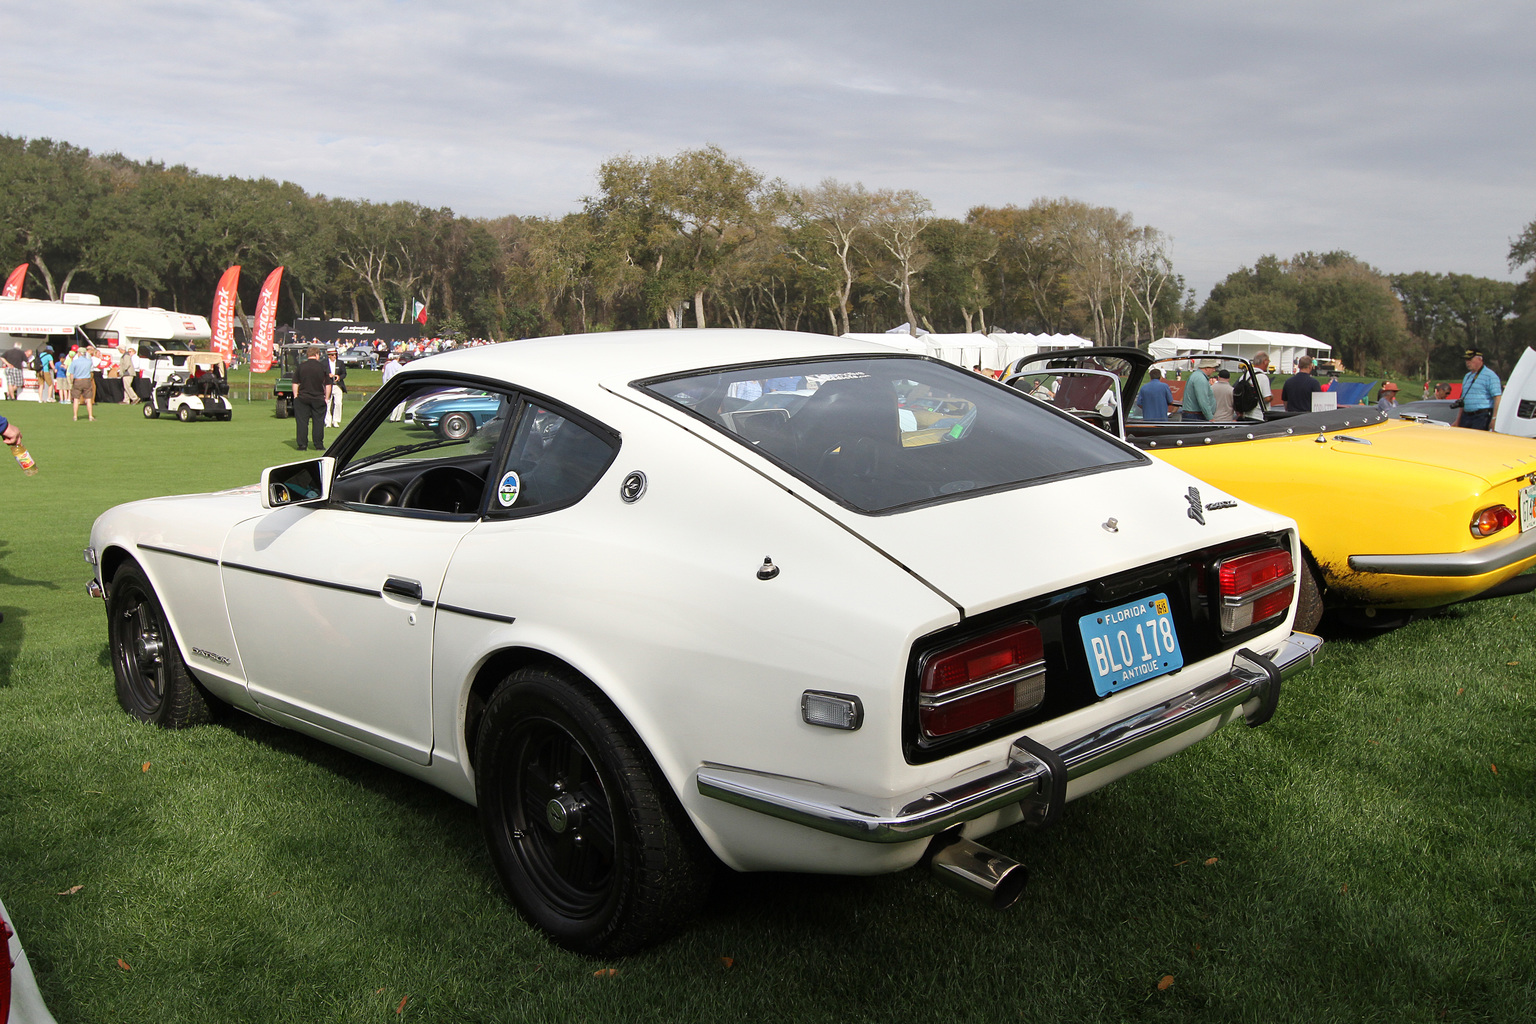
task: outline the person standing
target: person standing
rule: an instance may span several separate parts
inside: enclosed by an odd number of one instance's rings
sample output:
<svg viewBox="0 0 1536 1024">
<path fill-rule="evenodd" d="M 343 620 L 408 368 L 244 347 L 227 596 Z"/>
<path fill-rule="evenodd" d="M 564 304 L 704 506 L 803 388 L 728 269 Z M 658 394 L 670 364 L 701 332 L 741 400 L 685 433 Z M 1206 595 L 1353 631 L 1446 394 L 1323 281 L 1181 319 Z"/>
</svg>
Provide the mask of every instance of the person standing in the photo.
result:
<svg viewBox="0 0 1536 1024">
<path fill-rule="evenodd" d="M 45 346 L 40 349 L 37 359 L 38 391 L 40 402 L 50 403 L 55 400 L 54 387 L 54 357 L 50 347 Z"/>
<path fill-rule="evenodd" d="M 1310 412 L 1312 408 L 1312 394 L 1323 390 L 1313 373 L 1313 361 L 1310 356 L 1302 355 L 1296 361 L 1296 373 L 1283 385 L 1281 397 L 1288 412 Z"/>
<path fill-rule="evenodd" d="M 78 412 L 81 401 L 85 401 L 89 421 L 94 421 L 94 407 L 95 389 L 93 374 L 95 368 L 94 347 L 87 346 L 86 348 L 76 348 L 67 368 L 73 416 L 74 421 L 78 422 Z"/>
<path fill-rule="evenodd" d="M 1477 430 L 1491 430 L 1501 397 L 1502 390 L 1498 375 L 1485 366 L 1483 353 L 1476 349 L 1467 349 L 1464 354 L 1467 371 L 1463 378 L 1460 411 L 1454 425 Z"/>
<path fill-rule="evenodd" d="M 332 347 L 327 350 L 326 368 L 327 380 L 329 385 L 325 415 L 325 426 L 339 428 L 341 424 L 342 403 L 346 389 L 345 381 L 346 365 L 338 359 L 336 348 Z"/>
<path fill-rule="evenodd" d="M 1216 421 L 1228 422 L 1236 419 L 1234 388 L 1230 380 L 1230 371 L 1222 367 L 1210 382 L 1215 405 L 1214 412 L 1211 418 Z"/>
<path fill-rule="evenodd" d="M 325 363 L 320 361 L 321 351 L 317 345 L 308 349 L 307 358 L 300 363 L 295 373 L 295 389 L 293 412 L 296 425 L 296 446 L 298 451 L 305 451 L 308 443 L 307 433 L 311 433 L 316 451 L 324 451 L 324 434 L 325 418 L 331 386 Z"/>
<path fill-rule="evenodd" d="M 133 388 L 133 382 L 136 375 L 136 364 L 131 345 L 125 341 L 120 344 L 120 351 L 118 359 L 119 372 L 123 385 L 123 404 L 129 404 L 136 400 L 137 396 Z"/>
<path fill-rule="evenodd" d="M 1171 390 L 1162 379 L 1162 370 L 1153 367 L 1148 373 L 1149 379 L 1140 389 L 1134 402 L 1134 407 L 1141 409 L 1143 422 L 1163 422 L 1169 420 L 1169 409 L 1173 400 Z"/>
<path fill-rule="evenodd" d="M 0 367 L 4 375 L 5 399 L 16 400 L 23 386 L 24 378 L 25 354 L 18 344 L 0 354 L 3 363 Z"/>
<path fill-rule="evenodd" d="M 1243 414 L 1243 418 L 1263 421 L 1273 401 L 1273 392 L 1272 385 L 1268 372 L 1270 362 L 1267 352 L 1259 352 L 1252 360 L 1255 381 L 1259 392 L 1258 406 Z"/>
<path fill-rule="evenodd" d="M 397 354 L 391 352 L 383 367 L 382 376 L 382 385 L 387 385 L 392 378 L 404 367 Z M 392 410 L 389 417 L 390 421 L 401 421 L 406 402 L 400 402 Z"/>
<path fill-rule="evenodd" d="M 1397 396 L 1399 389 L 1397 385 L 1391 381 L 1387 381 L 1381 386 L 1377 404 L 1377 410 L 1390 416 L 1397 407 Z"/>
<path fill-rule="evenodd" d="M 1214 360 L 1204 360 L 1192 372 L 1186 382 L 1182 398 L 1181 411 L 1181 419 L 1185 421 L 1208 421 L 1213 418 L 1215 411 L 1215 399 L 1209 379 L 1208 372 L 1218 365 Z"/>
</svg>

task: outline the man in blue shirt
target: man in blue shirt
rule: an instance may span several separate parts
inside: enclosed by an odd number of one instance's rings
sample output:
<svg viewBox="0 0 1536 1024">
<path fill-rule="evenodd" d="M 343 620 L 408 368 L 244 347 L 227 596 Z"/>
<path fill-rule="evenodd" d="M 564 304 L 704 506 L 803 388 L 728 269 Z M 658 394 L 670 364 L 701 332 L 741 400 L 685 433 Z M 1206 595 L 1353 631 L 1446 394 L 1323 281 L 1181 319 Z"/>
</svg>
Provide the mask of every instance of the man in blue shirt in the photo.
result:
<svg viewBox="0 0 1536 1024">
<path fill-rule="evenodd" d="M 67 367 L 74 420 L 78 422 L 78 412 L 81 401 L 85 402 L 89 420 L 94 422 L 94 347 L 88 346 L 83 349 L 77 348 Z"/>
<path fill-rule="evenodd" d="M 1467 349 L 1464 354 L 1467 371 L 1463 378 L 1460 410 L 1455 425 L 1478 430 L 1490 430 L 1500 401 L 1502 390 L 1498 375 L 1485 367 L 1483 353 L 1476 349 Z"/>
<path fill-rule="evenodd" d="M 1162 371 L 1153 367 L 1149 372 L 1149 380 L 1138 392 L 1134 405 L 1142 411 L 1142 419 L 1148 422 L 1168 420 L 1169 408 L 1172 402 L 1172 393 L 1168 386 L 1162 379 Z"/>
</svg>

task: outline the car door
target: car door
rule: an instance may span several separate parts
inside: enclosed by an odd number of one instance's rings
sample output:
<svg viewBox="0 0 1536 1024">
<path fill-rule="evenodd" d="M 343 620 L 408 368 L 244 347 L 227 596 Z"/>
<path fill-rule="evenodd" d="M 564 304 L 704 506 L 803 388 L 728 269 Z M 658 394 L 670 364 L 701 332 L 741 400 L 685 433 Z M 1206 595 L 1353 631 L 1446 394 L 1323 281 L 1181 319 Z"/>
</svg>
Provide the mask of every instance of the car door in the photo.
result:
<svg viewBox="0 0 1536 1024">
<path fill-rule="evenodd" d="M 383 405 L 369 418 L 379 420 L 349 455 L 343 451 L 329 502 L 319 506 L 282 506 L 239 525 L 227 538 L 221 568 L 232 625 L 252 696 L 264 712 L 306 731 L 322 730 L 330 738 L 419 764 L 430 764 L 432 750 L 431 679 L 432 636 L 446 568 L 460 542 L 478 523 L 486 494 L 485 479 L 500 443 L 494 420 L 472 438 L 450 440 L 413 434 L 405 424 L 386 420 Z"/>
</svg>

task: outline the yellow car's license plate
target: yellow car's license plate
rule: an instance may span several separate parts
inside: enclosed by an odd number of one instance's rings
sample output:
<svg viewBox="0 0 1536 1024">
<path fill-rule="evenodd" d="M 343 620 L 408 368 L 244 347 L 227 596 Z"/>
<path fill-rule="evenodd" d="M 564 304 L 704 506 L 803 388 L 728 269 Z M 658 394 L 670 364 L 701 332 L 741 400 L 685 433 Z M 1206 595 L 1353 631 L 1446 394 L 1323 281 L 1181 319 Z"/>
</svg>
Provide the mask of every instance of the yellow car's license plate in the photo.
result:
<svg viewBox="0 0 1536 1024">
<path fill-rule="evenodd" d="M 1519 493 L 1519 508 L 1520 528 L 1522 533 L 1536 529 L 1536 484 L 1522 488 Z"/>
</svg>

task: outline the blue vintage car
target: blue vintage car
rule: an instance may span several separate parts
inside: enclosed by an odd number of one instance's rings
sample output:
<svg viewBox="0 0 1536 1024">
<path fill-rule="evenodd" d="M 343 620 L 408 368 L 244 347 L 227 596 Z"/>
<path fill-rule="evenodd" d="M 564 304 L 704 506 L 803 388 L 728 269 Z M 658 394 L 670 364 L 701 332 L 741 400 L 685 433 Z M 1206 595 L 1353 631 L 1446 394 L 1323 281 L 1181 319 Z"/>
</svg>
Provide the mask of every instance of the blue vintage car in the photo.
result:
<svg viewBox="0 0 1536 1024">
<path fill-rule="evenodd" d="M 502 409 L 503 399 L 480 391 L 449 389 L 409 404 L 403 416 L 403 423 L 409 427 L 432 430 L 447 440 L 462 440 L 471 436 L 497 416 Z"/>
</svg>

